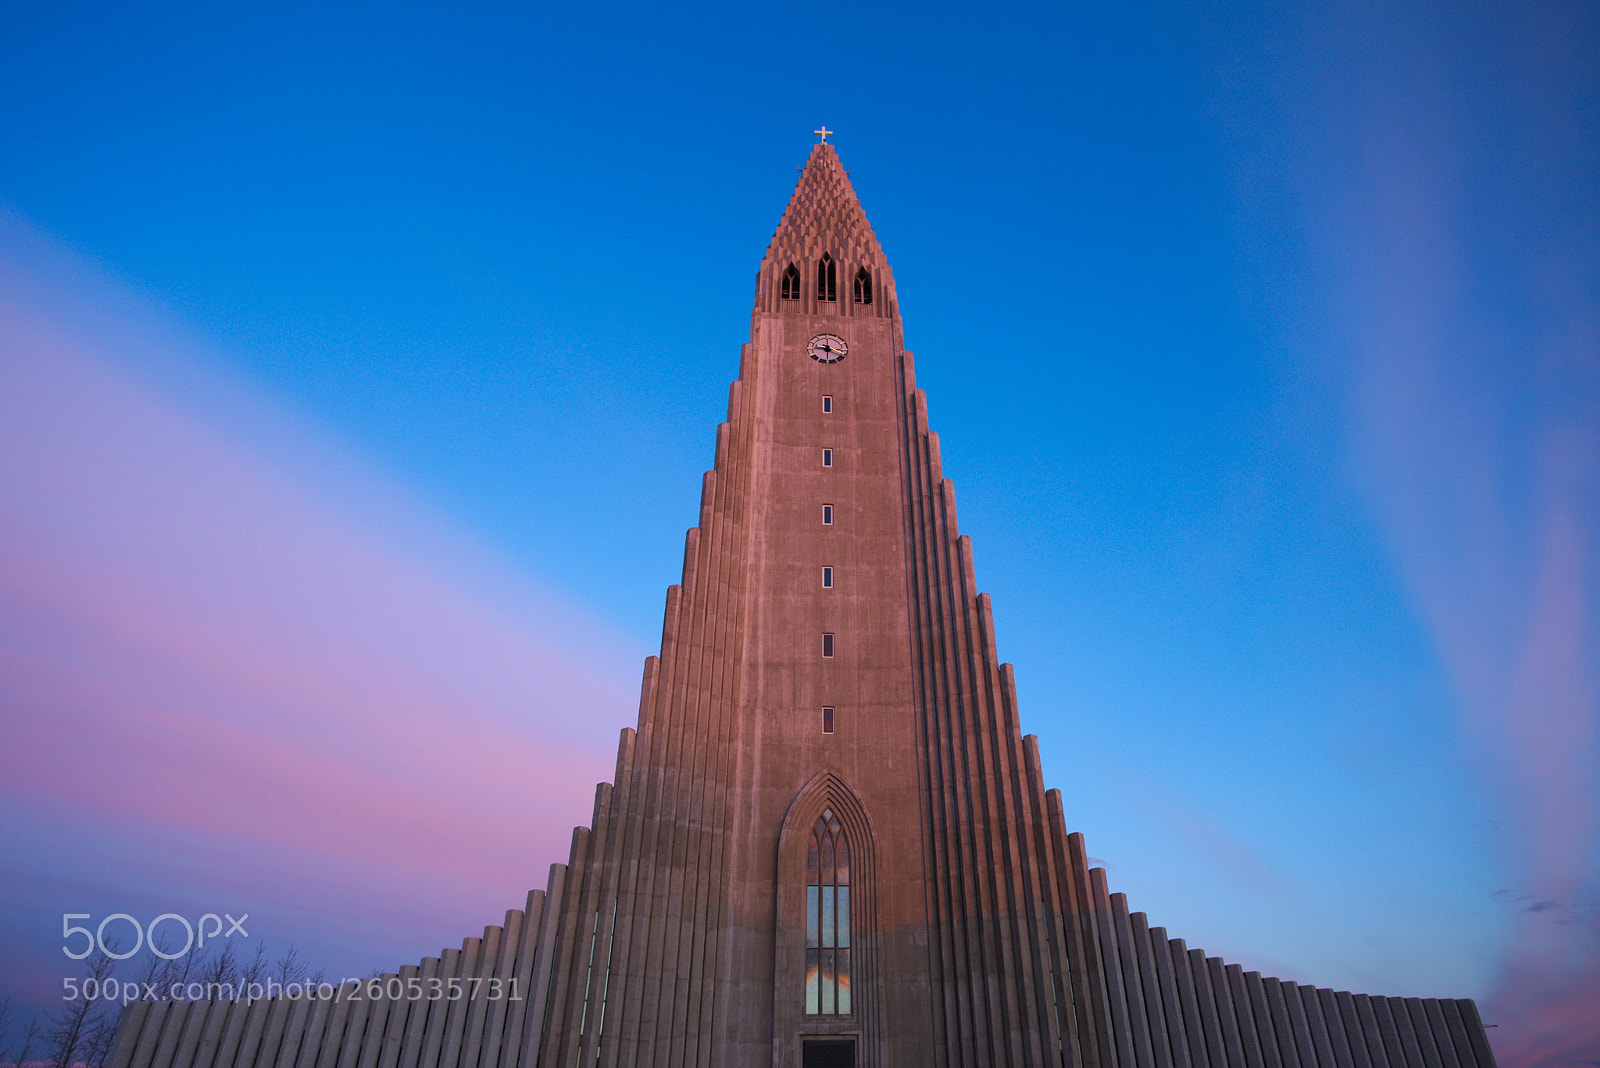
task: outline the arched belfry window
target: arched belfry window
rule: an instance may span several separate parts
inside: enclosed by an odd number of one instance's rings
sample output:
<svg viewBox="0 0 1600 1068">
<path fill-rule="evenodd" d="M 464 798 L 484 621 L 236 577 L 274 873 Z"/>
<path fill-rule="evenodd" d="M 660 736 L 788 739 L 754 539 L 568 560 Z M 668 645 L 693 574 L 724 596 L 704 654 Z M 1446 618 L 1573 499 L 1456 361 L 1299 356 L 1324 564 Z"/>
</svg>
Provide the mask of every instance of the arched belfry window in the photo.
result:
<svg viewBox="0 0 1600 1068">
<path fill-rule="evenodd" d="M 818 265 L 818 299 L 825 301 L 837 301 L 836 265 L 830 254 L 824 253 Z"/>
<path fill-rule="evenodd" d="M 781 285 L 781 298 L 789 300 L 800 300 L 800 272 L 794 264 L 790 263 L 782 274 Z"/>
<path fill-rule="evenodd" d="M 807 857 L 805 1014 L 810 1015 L 847 1015 L 851 1013 L 851 957 L 850 846 L 845 832 L 836 814 L 828 807 L 813 825 Z"/>
<path fill-rule="evenodd" d="M 869 305 L 873 303 L 872 284 L 872 278 L 866 267 L 861 267 L 854 277 L 853 296 L 854 303 Z"/>
</svg>

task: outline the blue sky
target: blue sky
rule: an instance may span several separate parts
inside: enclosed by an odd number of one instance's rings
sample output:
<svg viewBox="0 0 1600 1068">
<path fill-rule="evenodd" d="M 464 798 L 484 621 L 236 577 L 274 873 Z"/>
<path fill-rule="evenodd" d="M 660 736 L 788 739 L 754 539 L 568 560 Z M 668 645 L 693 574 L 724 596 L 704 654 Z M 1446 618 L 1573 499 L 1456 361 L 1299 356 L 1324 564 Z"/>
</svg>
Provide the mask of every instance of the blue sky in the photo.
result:
<svg viewBox="0 0 1600 1068">
<path fill-rule="evenodd" d="M 633 711 L 639 661 L 651 652 L 747 327 L 754 271 L 818 125 L 827 123 L 895 271 L 907 335 L 1024 711 L 1073 826 L 1151 923 L 1267 973 L 1377 993 L 1478 997 L 1506 1068 L 1599 1057 L 1600 942 L 1597 755 L 1600 360 L 1600 12 L 1584 4 L 1285 3 L 1090 6 L 336 5 L 59 4 L 7 11 L 0 46 L 0 533 L 3 747 L 30 770 L 4 787 L 5 991 L 45 1007 L 59 978 L 59 914 L 183 911 L 223 897 L 251 905 L 269 939 L 356 974 L 431 952 L 513 907 L 564 849 Z M 461 789 L 451 745 L 498 756 Z M 416 853 L 455 847 L 462 877 L 435 876 Z M 413 793 L 399 810 L 353 799 Z"/>
</svg>

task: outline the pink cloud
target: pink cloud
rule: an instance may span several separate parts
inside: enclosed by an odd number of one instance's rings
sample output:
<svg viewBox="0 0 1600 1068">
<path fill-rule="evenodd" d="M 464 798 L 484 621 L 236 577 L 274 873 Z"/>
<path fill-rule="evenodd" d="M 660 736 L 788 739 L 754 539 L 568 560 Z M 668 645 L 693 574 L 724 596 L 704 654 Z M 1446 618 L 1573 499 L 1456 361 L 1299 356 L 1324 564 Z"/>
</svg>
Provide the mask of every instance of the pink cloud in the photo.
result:
<svg viewBox="0 0 1600 1068">
<path fill-rule="evenodd" d="M 1338 294 L 1352 359 L 1352 410 L 1357 467 L 1392 549 L 1396 565 L 1459 695 L 1464 734 L 1497 797 L 1513 844 L 1504 860 L 1522 894 L 1555 902 L 1572 902 L 1597 884 L 1597 658 L 1600 652 L 1593 602 L 1600 545 L 1600 399 L 1594 389 L 1600 367 L 1593 326 L 1600 318 L 1591 295 L 1539 309 L 1514 330 L 1476 295 L 1486 286 L 1463 204 L 1447 137 L 1412 138 L 1420 119 L 1398 107 L 1368 130 L 1349 228 L 1337 258 L 1345 264 Z M 1552 925 L 1535 910 L 1512 921 L 1500 974 L 1484 1009 L 1503 1068 L 1533 1068 L 1600 1053 L 1596 1006 L 1600 1004 L 1600 934 L 1589 925 Z"/>
<path fill-rule="evenodd" d="M 1239 887 L 1263 898 L 1280 898 L 1293 896 L 1293 889 L 1250 843 L 1220 823 L 1196 810 L 1194 803 L 1134 769 L 1122 769 L 1122 777 L 1137 783 L 1136 803 L 1155 820 L 1176 831 L 1179 838 L 1199 847 L 1210 867 L 1223 874 Z"/>
<path fill-rule="evenodd" d="M 1594 1063 L 1600 1055 L 1600 959 L 1594 955 L 1594 947 L 1600 944 L 1600 934 L 1592 915 L 1584 928 L 1572 922 L 1550 922 L 1536 913 L 1520 916 L 1517 931 L 1521 951 L 1514 954 L 1502 974 L 1495 996 L 1483 1009 L 1486 1023 L 1496 1025 L 1490 1032 L 1499 1064 L 1506 1068 Z"/>
<path fill-rule="evenodd" d="M 259 911 L 321 909 L 362 925 L 383 914 L 411 923 L 411 957 L 440 948 L 418 932 L 415 901 L 455 900 L 456 908 L 513 907 L 566 852 L 572 825 L 587 822 L 595 782 L 611 777 L 618 728 L 630 724 L 636 707 L 637 651 L 579 609 L 437 518 L 343 448 L 305 427 L 246 384 L 228 380 L 168 326 L 12 220 L 0 218 L 0 552 L 0 747 L 10 758 L 0 784 L 11 877 L 141 895 L 188 851 L 199 856 L 197 884 L 175 890 L 200 899 L 249 871 L 244 889 Z M 58 932 L 65 900 L 28 919 L 30 934 Z M 128 839 L 148 843 L 149 859 L 122 848 Z"/>
</svg>

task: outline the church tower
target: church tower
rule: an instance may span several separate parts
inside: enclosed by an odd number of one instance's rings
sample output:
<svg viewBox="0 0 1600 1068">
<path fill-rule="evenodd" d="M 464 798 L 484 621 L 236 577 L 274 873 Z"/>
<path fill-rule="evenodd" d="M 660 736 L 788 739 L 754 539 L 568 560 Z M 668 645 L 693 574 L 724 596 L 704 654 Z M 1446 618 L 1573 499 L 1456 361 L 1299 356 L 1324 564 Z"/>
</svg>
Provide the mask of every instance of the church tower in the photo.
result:
<svg viewBox="0 0 1600 1068">
<path fill-rule="evenodd" d="M 668 589 L 660 655 L 646 661 L 637 727 L 622 731 L 614 782 L 598 785 L 591 826 L 575 830 L 569 859 L 500 926 L 376 980 L 263 999 L 132 1004 L 125 1015 L 110 1068 L 989 1068 L 1494 1068 L 1472 1001 L 1369 997 L 1266 978 L 1167 938 L 1088 867 L 1081 837 L 1067 832 L 1059 792 L 1044 788 L 1036 739 L 1020 734 L 1012 672 L 997 656 L 989 599 L 975 588 L 971 541 L 958 533 L 954 496 L 903 339 L 892 272 L 824 129 L 757 272 L 752 324 L 685 550 L 682 582 Z"/>
</svg>

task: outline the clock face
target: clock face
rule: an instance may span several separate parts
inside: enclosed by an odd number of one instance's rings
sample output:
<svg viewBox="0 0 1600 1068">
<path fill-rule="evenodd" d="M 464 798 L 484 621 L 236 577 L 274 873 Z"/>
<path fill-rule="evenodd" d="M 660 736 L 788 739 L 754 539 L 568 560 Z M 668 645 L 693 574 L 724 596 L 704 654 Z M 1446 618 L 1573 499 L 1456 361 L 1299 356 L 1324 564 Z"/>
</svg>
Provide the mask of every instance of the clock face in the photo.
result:
<svg viewBox="0 0 1600 1068">
<path fill-rule="evenodd" d="M 812 359 L 829 364 L 838 362 L 846 356 L 848 349 L 843 339 L 833 334 L 819 334 L 808 343 L 807 350 Z"/>
</svg>

